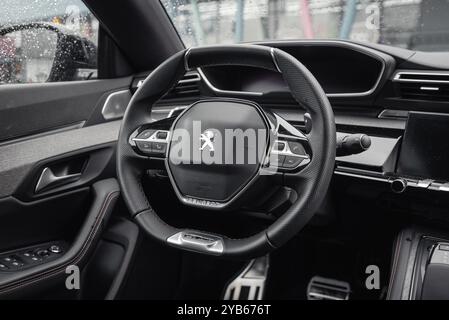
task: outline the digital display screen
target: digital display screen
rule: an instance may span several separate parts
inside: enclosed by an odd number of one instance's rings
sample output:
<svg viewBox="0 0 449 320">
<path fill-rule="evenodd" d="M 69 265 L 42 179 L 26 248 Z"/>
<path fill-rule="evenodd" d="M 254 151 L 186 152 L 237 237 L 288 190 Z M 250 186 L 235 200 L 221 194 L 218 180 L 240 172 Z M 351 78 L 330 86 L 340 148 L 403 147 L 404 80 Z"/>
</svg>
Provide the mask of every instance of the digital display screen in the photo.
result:
<svg viewBox="0 0 449 320">
<path fill-rule="evenodd" d="M 403 139 L 398 165 L 397 173 L 402 176 L 435 180 L 442 181 L 449 181 L 449 115 L 411 112 L 407 123 L 405 135 Z"/>
</svg>

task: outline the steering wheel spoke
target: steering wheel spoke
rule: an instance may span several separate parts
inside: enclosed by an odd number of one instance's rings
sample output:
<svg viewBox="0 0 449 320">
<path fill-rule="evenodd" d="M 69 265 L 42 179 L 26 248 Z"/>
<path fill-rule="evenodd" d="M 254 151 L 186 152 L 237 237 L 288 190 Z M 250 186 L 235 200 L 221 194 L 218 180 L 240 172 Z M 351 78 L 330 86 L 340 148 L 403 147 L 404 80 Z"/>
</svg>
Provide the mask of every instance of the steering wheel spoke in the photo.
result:
<svg viewBox="0 0 449 320">
<path fill-rule="evenodd" d="M 144 162 L 143 166 L 147 169 L 157 168 L 158 169 L 164 167 L 164 162 L 167 157 L 168 150 L 168 146 L 171 136 L 171 127 L 175 117 L 173 117 L 142 125 L 133 131 L 130 136 L 128 142 L 132 148 L 137 158 Z"/>
<path fill-rule="evenodd" d="M 135 135 L 135 136 L 130 138 L 130 143 L 133 148 L 137 154 L 151 158 L 164 160 L 167 155 L 168 144 L 170 133 L 171 132 L 167 130 L 147 129 L 140 129 Z"/>
</svg>

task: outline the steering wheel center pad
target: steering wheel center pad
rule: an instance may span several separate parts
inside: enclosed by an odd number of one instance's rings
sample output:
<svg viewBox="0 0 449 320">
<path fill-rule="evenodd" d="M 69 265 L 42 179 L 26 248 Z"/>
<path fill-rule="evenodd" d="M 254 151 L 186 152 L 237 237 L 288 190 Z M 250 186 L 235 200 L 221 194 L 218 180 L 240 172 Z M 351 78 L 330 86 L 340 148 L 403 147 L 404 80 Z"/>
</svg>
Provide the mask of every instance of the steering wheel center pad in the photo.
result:
<svg viewBox="0 0 449 320">
<path fill-rule="evenodd" d="M 192 105 L 178 117 L 172 128 L 171 141 L 167 161 L 167 167 L 174 187 L 182 196 L 220 202 L 227 202 L 239 192 L 258 172 L 260 164 L 267 152 L 269 127 L 263 111 L 256 105 L 249 102 L 226 100 L 200 101 Z"/>
</svg>

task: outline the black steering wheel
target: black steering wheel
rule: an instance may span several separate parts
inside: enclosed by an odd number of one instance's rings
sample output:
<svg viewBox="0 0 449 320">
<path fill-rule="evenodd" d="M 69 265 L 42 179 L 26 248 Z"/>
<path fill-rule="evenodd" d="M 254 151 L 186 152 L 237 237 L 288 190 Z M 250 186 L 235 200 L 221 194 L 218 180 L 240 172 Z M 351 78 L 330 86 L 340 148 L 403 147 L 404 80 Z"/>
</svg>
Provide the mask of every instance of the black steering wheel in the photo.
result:
<svg viewBox="0 0 449 320">
<path fill-rule="evenodd" d="M 126 110 L 118 139 L 117 154 L 117 171 L 123 197 L 135 221 L 150 235 L 166 244 L 191 251 L 226 257 L 249 258 L 261 256 L 281 246 L 301 230 L 314 214 L 325 197 L 334 169 L 336 146 L 336 132 L 332 108 L 322 88 L 306 67 L 290 55 L 279 49 L 255 45 L 231 45 L 191 48 L 173 55 L 150 74 L 134 95 Z M 178 116 L 155 122 L 150 117 L 152 106 L 177 83 L 186 72 L 203 67 L 235 65 L 263 68 L 281 73 L 294 98 L 312 120 L 312 124 L 307 133 L 301 132 L 276 114 L 263 110 L 256 102 L 225 98 L 216 98 L 199 101 L 188 107 Z M 152 208 L 143 189 L 141 176 L 156 162 L 164 164 L 175 192 L 182 204 L 214 210 L 226 210 L 237 208 L 260 196 L 274 183 L 283 185 L 295 190 L 297 195 L 289 209 L 266 229 L 247 238 L 233 239 L 203 230 L 179 229 L 165 223 Z M 239 148 L 248 154 L 239 160 Z M 229 147 L 235 152 L 228 156 Z M 257 142 L 251 141 L 255 134 Z"/>
</svg>

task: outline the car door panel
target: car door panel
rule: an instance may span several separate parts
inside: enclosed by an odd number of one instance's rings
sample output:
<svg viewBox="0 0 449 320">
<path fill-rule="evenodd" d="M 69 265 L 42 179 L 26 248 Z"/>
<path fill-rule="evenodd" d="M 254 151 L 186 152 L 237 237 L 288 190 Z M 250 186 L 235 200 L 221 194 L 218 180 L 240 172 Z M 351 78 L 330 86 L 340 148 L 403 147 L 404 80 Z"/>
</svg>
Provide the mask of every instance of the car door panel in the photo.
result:
<svg viewBox="0 0 449 320">
<path fill-rule="evenodd" d="M 78 129 L 60 132 L 53 134 L 9 144 L 0 145 L 0 182 L 0 198 L 13 195 L 19 187 L 28 179 L 35 180 L 39 173 L 37 170 L 45 165 L 53 159 L 60 159 L 65 156 L 72 156 L 77 153 L 83 153 L 83 151 L 93 150 L 103 148 L 108 144 L 113 144 L 117 138 L 120 125 L 120 120 Z M 82 177 L 78 182 L 83 181 Z M 29 188 L 34 186 L 27 185 Z M 101 164 L 106 166 L 106 163 Z"/>
<path fill-rule="evenodd" d="M 22 201 L 12 196 L 0 199 L 0 252 L 23 247 L 38 243 L 42 243 L 54 239 L 61 239 L 64 235 L 69 234 L 78 226 L 82 223 L 86 212 L 91 201 L 89 187 L 85 187 L 46 198 L 28 202 Z"/>
<path fill-rule="evenodd" d="M 111 251 L 104 252 L 108 247 L 96 248 L 117 201 L 119 190 L 115 177 L 115 146 L 120 126 L 120 113 L 116 113 L 114 119 L 105 119 L 101 113 L 110 94 L 129 91 L 131 78 L 122 78 L 114 80 L 96 80 L 81 82 L 16 85 L 4 85 L 0 87 L 0 145 L 0 260 L 28 248 L 34 248 L 54 242 L 67 244 L 66 251 L 55 260 L 47 260 L 35 265 L 27 265 L 16 270 L 0 270 L 0 297 L 37 298 L 52 296 L 52 292 L 57 292 L 56 298 L 75 298 L 80 295 L 65 288 L 66 266 L 76 264 L 83 271 L 93 251 L 108 255 Z M 57 177 L 79 173 L 74 179 L 65 180 L 36 191 L 36 187 L 45 170 L 50 170 Z M 123 98 L 113 100 L 113 108 L 123 113 L 131 95 L 122 94 Z M 132 246 L 122 246 L 126 252 L 133 252 Z M 116 281 L 115 287 L 120 287 L 123 277 Z M 129 253 L 119 258 L 128 259 Z"/>
<path fill-rule="evenodd" d="M 73 265 L 80 268 L 86 263 L 87 259 L 98 241 L 102 231 L 103 231 L 112 212 L 120 192 L 118 184 L 114 178 L 100 181 L 93 185 L 91 193 L 92 201 L 81 226 L 72 239 L 63 239 L 68 242 L 67 250 L 56 259 L 27 268 L 25 267 L 19 270 L 15 270 L 11 272 L 0 272 L 0 296 L 7 297 L 28 296 L 28 290 L 45 290 L 49 285 L 64 288 L 65 284 L 66 268 Z M 72 204 L 66 203 L 66 207 Z"/>
<path fill-rule="evenodd" d="M 0 142 L 29 135 L 42 133 L 48 131 L 85 123 L 94 115 L 97 108 L 101 110 L 108 96 L 112 93 L 129 89 L 131 82 L 131 78 L 126 77 L 115 79 L 63 82 L 28 84 L 13 84 L 0 86 Z"/>
</svg>

